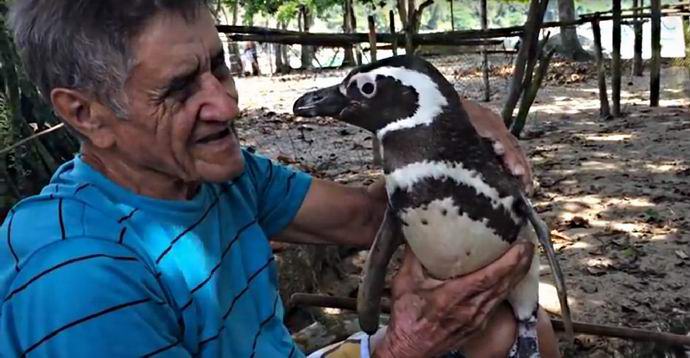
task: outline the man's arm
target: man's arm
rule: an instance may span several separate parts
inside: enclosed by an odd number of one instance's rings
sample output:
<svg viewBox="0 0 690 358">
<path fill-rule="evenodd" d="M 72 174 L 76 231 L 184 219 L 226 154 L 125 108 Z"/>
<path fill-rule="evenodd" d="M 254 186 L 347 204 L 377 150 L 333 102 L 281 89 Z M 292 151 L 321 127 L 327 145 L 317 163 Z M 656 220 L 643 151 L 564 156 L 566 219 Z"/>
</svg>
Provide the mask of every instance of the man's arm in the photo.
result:
<svg viewBox="0 0 690 358">
<path fill-rule="evenodd" d="M 70 239 L 56 242 L 40 250 L 24 263 L 1 302 L 0 333 L 0 356 L 7 357 L 29 356 L 74 357 L 143 356 L 152 353 L 159 352 L 171 357 L 190 357 L 190 353 L 183 348 L 180 340 L 182 335 L 176 316 L 154 274 L 128 249 L 113 242 L 91 239 Z"/>
<path fill-rule="evenodd" d="M 283 241 L 301 243 L 350 245 L 364 247 L 370 246 L 382 221 L 386 206 L 386 196 L 382 179 L 368 187 L 351 187 L 323 180 L 314 179 L 304 201 L 292 223 L 274 239 Z"/>
</svg>

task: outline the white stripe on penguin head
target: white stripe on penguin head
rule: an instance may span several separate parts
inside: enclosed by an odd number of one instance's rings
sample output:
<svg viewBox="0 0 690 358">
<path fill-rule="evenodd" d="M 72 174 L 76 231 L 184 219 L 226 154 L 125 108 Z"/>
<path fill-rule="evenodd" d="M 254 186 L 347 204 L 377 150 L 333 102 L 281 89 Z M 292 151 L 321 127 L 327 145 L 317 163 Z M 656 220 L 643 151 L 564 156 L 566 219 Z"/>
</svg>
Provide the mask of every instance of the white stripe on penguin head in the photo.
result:
<svg viewBox="0 0 690 358">
<path fill-rule="evenodd" d="M 400 119 L 385 126 L 376 132 L 380 140 L 389 132 L 406 128 L 411 128 L 422 125 L 430 125 L 448 103 L 446 98 L 440 91 L 437 84 L 428 76 L 420 72 L 400 67 L 396 67 L 384 66 L 361 74 L 371 76 L 374 78 L 378 75 L 390 77 L 400 81 L 403 85 L 414 88 L 418 95 L 418 106 L 415 112 L 412 116 Z M 354 79 L 358 75 L 354 75 L 350 82 Z"/>
</svg>

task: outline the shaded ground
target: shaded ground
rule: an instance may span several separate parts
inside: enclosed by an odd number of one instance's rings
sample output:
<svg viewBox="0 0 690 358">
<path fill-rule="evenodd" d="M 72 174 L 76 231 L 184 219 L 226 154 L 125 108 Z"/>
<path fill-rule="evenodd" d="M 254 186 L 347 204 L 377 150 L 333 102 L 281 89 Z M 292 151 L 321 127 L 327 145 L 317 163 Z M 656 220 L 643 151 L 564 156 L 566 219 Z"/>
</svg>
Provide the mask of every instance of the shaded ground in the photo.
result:
<svg viewBox="0 0 690 358">
<path fill-rule="evenodd" d="M 545 88 L 541 91 L 533 108 L 522 144 L 532 161 L 538 186 L 534 202 L 552 230 L 569 288 L 571 308 L 577 321 L 686 333 L 690 324 L 690 245 L 690 79 L 687 69 L 663 67 L 661 108 L 648 108 L 648 77 L 632 78 L 625 76 L 622 97 L 625 117 L 606 121 L 598 119 L 598 101 L 594 74 L 587 65 L 575 65 L 556 62 Z M 324 73 L 237 79 L 245 115 L 237 126 L 246 145 L 254 147 L 264 154 L 326 178 L 353 184 L 366 183 L 378 174 L 378 169 L 371 166 L 371 136 L 361 130 L 326 119 L 296 118 L 290 114 L 293 101 L 306 90 L 336 83 L 346 74 L 343 70 Z M 283 271 L 281 275 L 284 292 L 317 290 L 336 295 L 353 295 L 364 254 L 356 250 L 338 249 L 321 250 L 310 248 L 302 251 L 289 246 L 281 255 Z M 432 60 L 455 84 L 458 91 L 471 99 L 481 95 L 481 80 L 476 70 L 479 58 L 467 56 L 437 58 Z M 575 356 L 651 356 L 657 347 L 618 340 L 579 336 Z M 500 109 L 509 68 L 495 67 L 492 73 L 492 101 L 486 105 Z M 543 259 L 541 303 L 552 311 L 558 311 L 558 306 L 547 285 L 552 281 Z M 508 57 L 498 56 L 492 59 L 493 64 L 507 63 Z"/>
</svg>

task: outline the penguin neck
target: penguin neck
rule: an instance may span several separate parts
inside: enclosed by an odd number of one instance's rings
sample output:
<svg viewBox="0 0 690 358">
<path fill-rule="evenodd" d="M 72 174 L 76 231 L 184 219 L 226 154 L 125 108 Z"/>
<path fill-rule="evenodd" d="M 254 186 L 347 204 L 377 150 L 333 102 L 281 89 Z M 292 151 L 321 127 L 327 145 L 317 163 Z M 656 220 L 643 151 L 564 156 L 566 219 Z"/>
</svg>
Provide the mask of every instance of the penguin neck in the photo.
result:
<svg viewBox="0 0 690 358">
<path fill-rule="evenodd" d="M 476 151 L 476 147 L 482 147 L 477 132 L 469 121 L 467 115 L 462 107 L 448 106 L 427 124 L 387 132 L 383 137 L 379 136 L 382 154 L 384 174 L 388 174 L 396 169 L 415 162 L 441 160 L 450 149 L 454 152 L 465 152 Z"/>
</svg>

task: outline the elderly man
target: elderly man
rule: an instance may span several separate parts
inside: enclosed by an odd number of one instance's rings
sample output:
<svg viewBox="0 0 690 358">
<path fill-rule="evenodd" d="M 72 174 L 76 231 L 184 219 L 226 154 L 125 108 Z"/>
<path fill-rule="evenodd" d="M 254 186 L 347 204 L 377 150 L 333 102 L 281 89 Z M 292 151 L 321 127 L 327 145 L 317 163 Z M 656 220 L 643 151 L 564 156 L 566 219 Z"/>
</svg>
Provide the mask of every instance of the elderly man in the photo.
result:
<svg viewBox="0 0 690 358">
<path fill-rule="evenodd" d="M 65 124 L 82 140 L 81 152 L 60 168 L 42 192 L 15 205 L 2 226 L 0 252 L 0 356 L 94 357 L 109 356 L 303 357 L 283 323 L 283 308 L 275 283 L 275 263 L 267 238 L 297 243 L 321 243 L 369 246 L 384 212 L 385 195 L 380 184 L 367 188 L 346 187 L 309 177 L 242 150 L 228 126 L 238 116 L 238 95 L 226 64 L 213 18 L 202 0 L 169 1 L 17 0 L 12 9 L 11 26 L 27 72 Z M 441 283 L 425 277 L 418 262 L 409 254 L 396 280 L 392 323 L 371 346 L 368 338 L 357 341 L 357 354 L 384 357 L 422 357 L 438 355 L 461 347 L 466 352 L 487 356 L 496 352 L 505 355 L 516 334 L 511 312 L 500 304 L 509 288 L 521 278 L 529 265 L 533 250 L 529 244 L 518 244 L 497 262 L 473 274 Z M 500 141 L 509 149 L 504 158 L 509 168 L 526 168 L 524 158 L 500 123 L 476 119 L 489 113 L 480 111 L 472 115 L 487 135 Z M 544 326 L 544 335 L 554 344 L 549 326 Z"/>
</svg>

